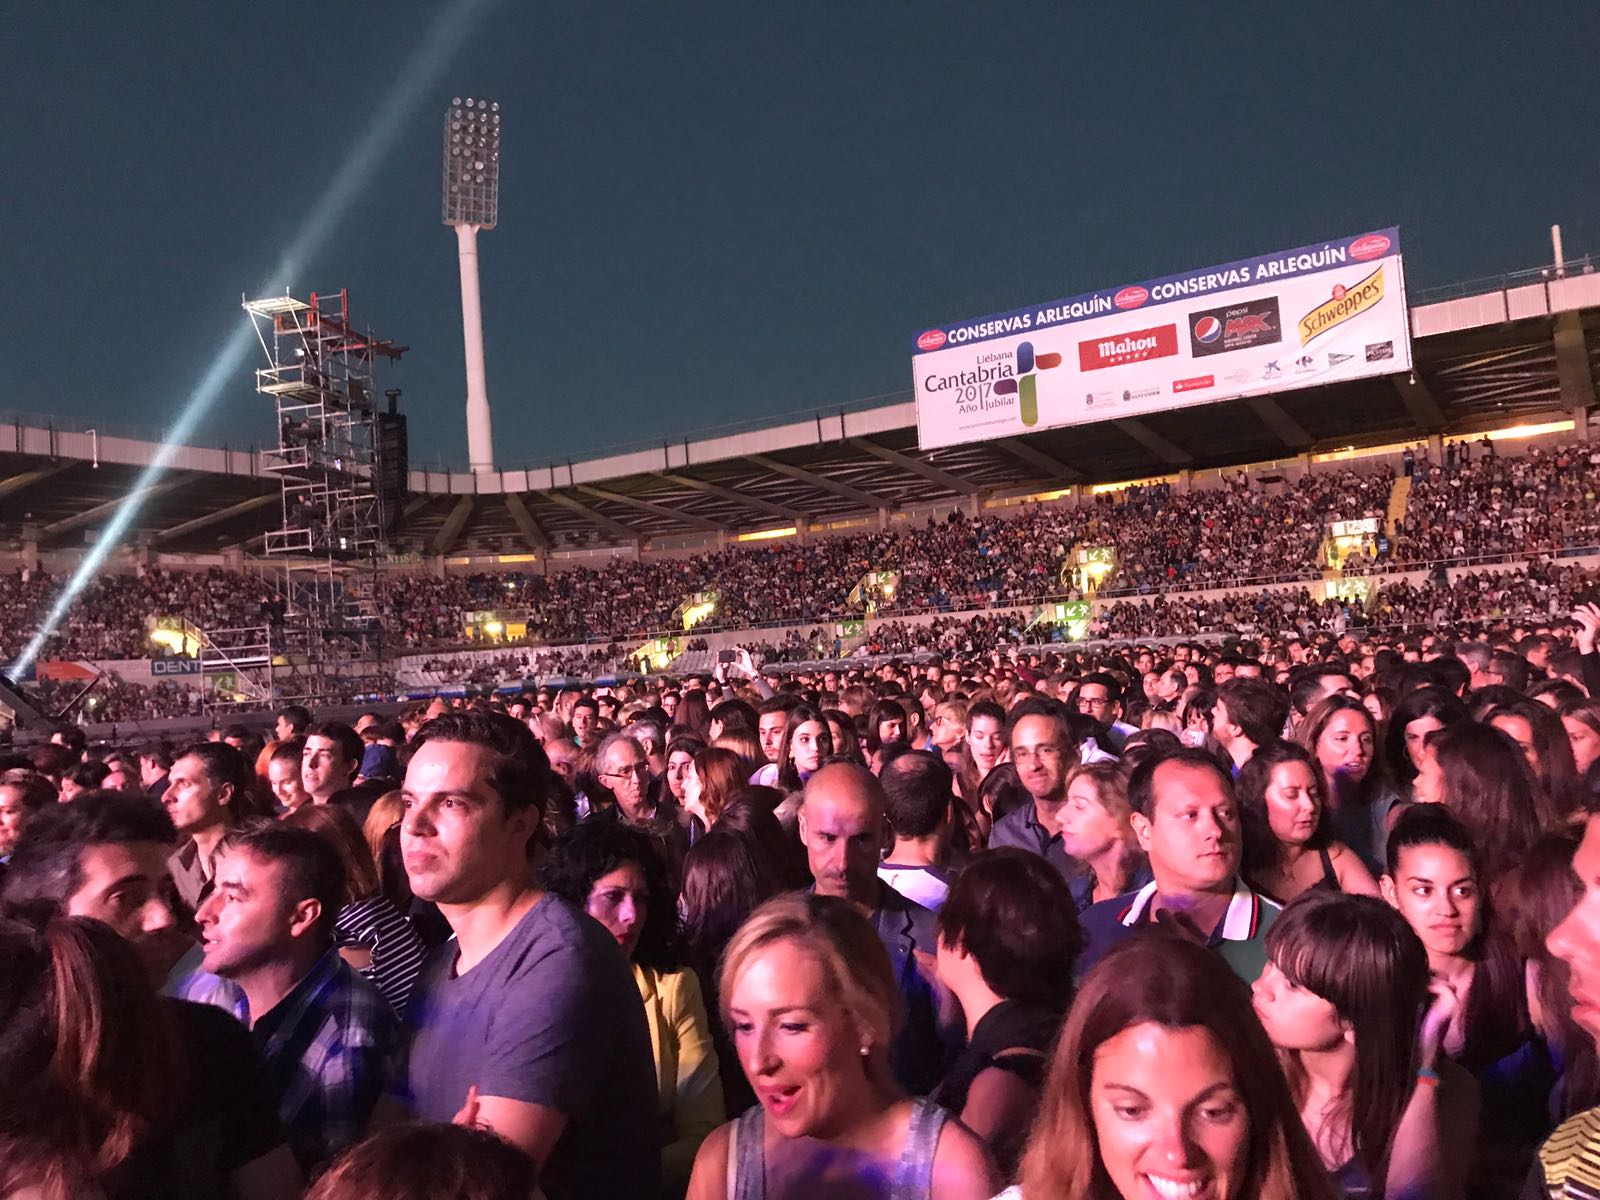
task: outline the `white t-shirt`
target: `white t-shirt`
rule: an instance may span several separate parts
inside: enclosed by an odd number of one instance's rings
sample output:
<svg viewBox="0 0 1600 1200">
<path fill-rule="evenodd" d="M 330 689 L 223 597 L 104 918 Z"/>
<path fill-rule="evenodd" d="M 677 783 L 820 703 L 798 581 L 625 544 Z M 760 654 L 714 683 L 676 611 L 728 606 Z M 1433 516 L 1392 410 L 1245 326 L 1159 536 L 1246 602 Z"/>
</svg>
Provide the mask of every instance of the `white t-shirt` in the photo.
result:
<svg viewBox="0 0 1600 1200">
<path fill-rule="evenodd" d="M 879 878 L 900 893 L 931 911 L 937 912 L 944 902 L 950 889 L 950 878 L 944 871 L 936 867 L 898 866 L 884 862 L 878 869 Z"/>
</svg>

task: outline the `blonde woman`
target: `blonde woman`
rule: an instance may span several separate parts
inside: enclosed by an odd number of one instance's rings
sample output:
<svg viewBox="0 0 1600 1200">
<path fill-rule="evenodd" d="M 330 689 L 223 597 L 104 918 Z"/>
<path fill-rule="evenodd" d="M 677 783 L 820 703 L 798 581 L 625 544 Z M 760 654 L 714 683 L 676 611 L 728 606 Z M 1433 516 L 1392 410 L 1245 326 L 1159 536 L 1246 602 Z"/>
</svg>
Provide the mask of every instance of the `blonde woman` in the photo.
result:
<svg viewBox="0 0 1600 1200">
<path fill-rule="evenodd" d="M 701 1147 L 690 1184 L 689 1200 L 808 1200 L 828 1193 L 896 1200 L 977 1200 L 995 1193 L 994 1170 L 982 1142 L 933 1104 L 904 1096 L 889 1069 L 889 1047 L 897 1020 L 898 994 L 886 952 L 868 920 L 846 900 L 791 893 L 759 907 L 731 941 L 723 959 L 720 1001 L 741 1063 L 759 1103 L 740 1118 L 715 1130 Z"/>
</svg>

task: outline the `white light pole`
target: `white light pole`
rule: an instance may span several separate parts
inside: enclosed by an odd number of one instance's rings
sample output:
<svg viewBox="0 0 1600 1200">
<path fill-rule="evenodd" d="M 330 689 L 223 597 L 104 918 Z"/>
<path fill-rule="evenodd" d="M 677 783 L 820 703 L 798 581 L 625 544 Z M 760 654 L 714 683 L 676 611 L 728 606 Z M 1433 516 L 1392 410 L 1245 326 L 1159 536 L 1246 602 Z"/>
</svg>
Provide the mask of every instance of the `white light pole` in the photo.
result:
<svg viewBox="0 0 1600 1200">
<path fill-rule="evenodd" d="M 487 392 L 477 247 L 477 232 L 494 228 L 497 221 L 499 157 L 499 104 L 480 99 L 455 97 L 445 119 L 442 181 L 443 223 L 454 227 L 457 237 L 461 288 L 467 388 L 466 409 L 469 456 L 472 472 L 480 474 L 494 470 L 491 415 Z"/>
</svg>

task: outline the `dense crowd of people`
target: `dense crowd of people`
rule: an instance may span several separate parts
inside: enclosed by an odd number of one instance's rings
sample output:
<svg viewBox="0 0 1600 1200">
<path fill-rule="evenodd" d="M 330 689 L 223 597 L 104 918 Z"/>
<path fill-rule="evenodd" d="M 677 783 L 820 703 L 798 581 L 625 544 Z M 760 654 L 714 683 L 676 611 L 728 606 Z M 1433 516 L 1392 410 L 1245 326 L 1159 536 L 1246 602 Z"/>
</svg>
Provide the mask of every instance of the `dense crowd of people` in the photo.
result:
<svg viewBox="0 0 1600 1200">
<path fill-rule="evenodd" d="M 1165 482 L 1086 497 L 1078 506 L 1028 505 L 1013 513 L 894 524 L 886 530 L 753 545 L 646 561 L 623 559 L 546 574 L 501 571 L 439 576 L 423 572 L 384 571 L 367 601 L 393 652 L 470 644 L 468 614 L 490 610 L 526 622 L 531 640 L 549 645 L 631 640 L 670 629 L 676 608 L 695 592 L 716 591 L 715 625 L 730 628 L 857 619 L 864 613 L 849 595 L 868 571 L 889 572 L 894 590 L 874 597 L 890 613 L 1001 607 L 1050 597 L 1077 598 L 1069 552 L 1078 547 L 1112 547 L 1116 569 L 1098 588 L 1108 598 L 1319 577 L 1330 522 L 1386 518 L 1394 473 L 1387 464 L 1321 470 L 1294 480 L 1242 473 L 1184 492 Z M 1438 463 L 1408 450 L 1404 469 L 1412 480 L 1405 516 L 1346 561 L 1346 574 L 1574 551 L 1600 545 L 1595 499 L 1600 485 L 1600 453 L 1583 443 L 1529 448 L 1524 455 L 1496 454 L 1492 443 L 1451 442 Z M 173 614 L 207 630 L 273 625 L 294 608 L 272 575 L 215 568 L 191 572 L 152 566 L 91 580 L 46 648 L 46 656 L 78 659 L 147 657 L 149 618 Z M 46 615 L 63 581 L 45 571 L 0 574 L 0 657 L 13 658 Z"/>
<path fill-rule="evenodd" d="M 926 625 L 936 649 L 908 662 L 915 627 L 884 624 L 873 663 L 764 668 L 746 651 L 704 676 L 541 687 L 489 698 L 379 706 L 350 726 L 294 705 L 190 744 L 92 744 L 72 725 L 0 757 L 0 1197 L 422 1197 L 865 1197 L 887 1200 L 1585 1196 L 1600 1136 L 1600 611 L 1567 568 L 1543 566 L 1393 597 L 1392 608 L 1428 614 L 1425 629 L 1295 624 L 1216 639 L 1017 647 L 1009 619 Z"/>
<path fill-rule="evenodd" d="M 1583 443 L 1530 448 L 1526 455 L 1502 456 L 1489 451 L 1463 460 L 1458 452 L 1472 443 L 1452 443 L 1443 463 L 1430 463 L 1425 457 L 1416 461 L 1406 515 L 1396 530 L 1394 558 L 1400 562 L 1458 561 L 1507 555 L 1550 553 L 1600 546 L 1600 519 L 1595 502 L 1600 489 L 1600 450 Z"/>
</svg>

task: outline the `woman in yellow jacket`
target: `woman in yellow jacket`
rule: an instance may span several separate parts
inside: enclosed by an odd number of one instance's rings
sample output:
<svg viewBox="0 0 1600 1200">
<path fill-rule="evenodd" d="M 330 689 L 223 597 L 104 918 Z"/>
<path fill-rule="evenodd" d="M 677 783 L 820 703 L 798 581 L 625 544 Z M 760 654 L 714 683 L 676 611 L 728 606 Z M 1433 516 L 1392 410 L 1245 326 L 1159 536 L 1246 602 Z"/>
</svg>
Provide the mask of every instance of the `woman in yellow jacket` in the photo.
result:
<svg viewBox="0 0 1600 1200">
<path fill-rule="evenodd" d="M 650 1028 L 659 1092 L 664 1196 L 683 1197 L 699 1144 L 726 1119 L 721 1081 L 700 981 L 692 970 L 681 965 L 677 944 L 677 909 L 662 860 L 648 836 L 620 821 L 614 808 L 592 816 L 559 839 L 539 872 L 545 888 L 581 907 L 604 926 L 630 960 Z"/>
</svg>

